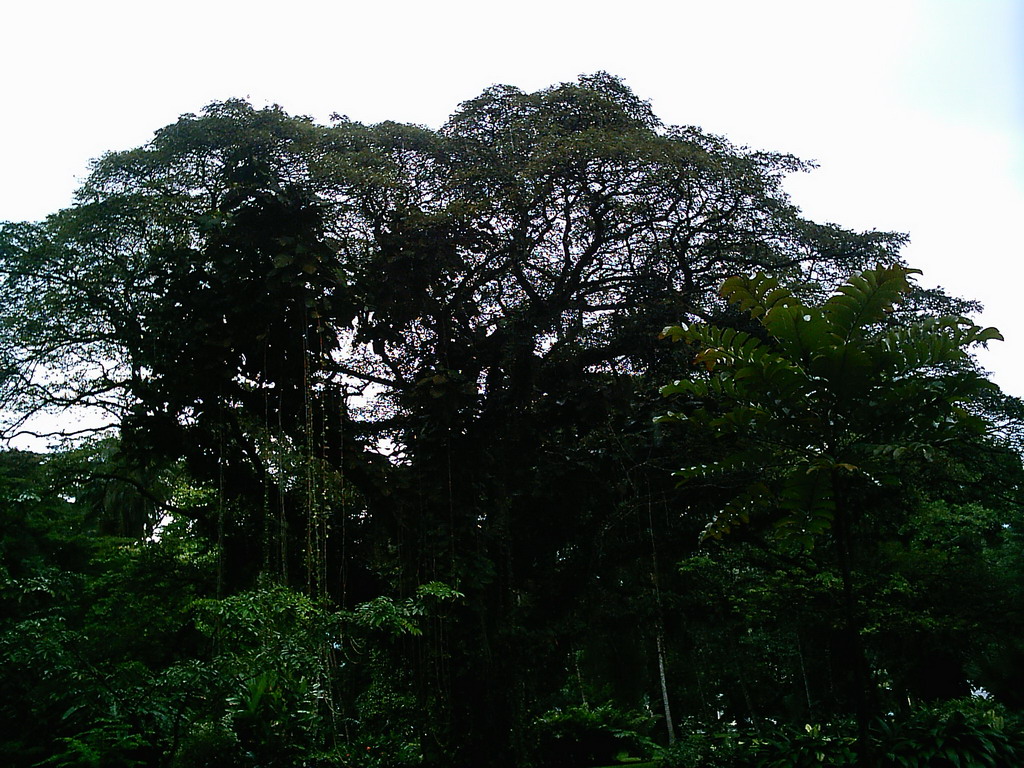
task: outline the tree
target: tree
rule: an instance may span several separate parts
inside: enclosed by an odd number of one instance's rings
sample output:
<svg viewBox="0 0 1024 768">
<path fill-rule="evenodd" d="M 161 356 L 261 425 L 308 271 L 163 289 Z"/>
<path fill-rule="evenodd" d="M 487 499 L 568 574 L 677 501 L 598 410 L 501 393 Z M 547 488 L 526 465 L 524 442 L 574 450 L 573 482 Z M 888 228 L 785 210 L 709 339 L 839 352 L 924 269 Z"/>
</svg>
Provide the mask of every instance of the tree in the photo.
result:
<svg viewBox="0 0 1024 768">
<path fill-rule="evenodd" d="M 743 524 L 757 524 L 781 540 L 809 547 L 816 538 L 830 532 L 842 575 L 847 635 L 854 676 L 854 691 L 862 744 L 866 746 L 871 693 L 868 667 L 860 637 L 851 551 L 874 509 L 895 512 L 909 475 L 920 462 L 938 462 L 946 449 L 986 432 L 987 424 L 976 412 L 981 394 L 995 387 L 977 370 L 970 356 L 970 346 L 1002 338 L 994 328 L 982 328 L 961 316 L 925 317 L 912 324 L 892 324 L 892 308 L 912 290 L 909 276 L 917 271 L 898 265 L 874 268 L 852 277 L 820 305 L 804 303 L 776 280 L 759 273 L 752 278 L 734 277 L 723 282 L 721 293 L 755 322 L 749 331 L 703 324 L 666 327 L 663 336 L 692 345 L 695 364 L 706 368 L 707 377 L 679 380 L 662 388 L 662 395 L 690 397 L 686 410 L 661 417 L 667 421 L 695 421 L 716 431 L 725 445 L 720 460 L 676 472 L 684 481 L 724 474 L 743 479 L 738 491 L 707 524 L 704 538 L 720 538 Z"/>
<path fill-rule="evenodd" d="M 464 764 L 507 764 L 523 758 L 530 721 L 559 697 L 567 678 L 605 678 L 615 649 L 629 648 L 638 673 L 612 687 L 626 705 L 639 706 L 666 612 L 658 586 L 693 545 L 687 525 L 668 513 L 683 498 L 657 470 L 672 455 L 702 456 L 706 445 L 654 433 L 650 385 L 681 365 L 679 351 L 658 344 L 648 329 L 678 319 L 727 319 L 716 285 L 737 270 L 764 269 L 809 291 L 826 292 L 849 271 L 895 257 L 904 237 L 890 233 L 857 233 L 805 220 L 782 191 L 783 177 L 810 167 L 790 155 L 744 149 L 693 127 L 667 127 L 619 79 L 601 73 L 532 93 L 500 85 L 463 104 L 440 131 L 392 123 L 365 126 L 340 118 L 325 126 L 236 100 L 212 105 L 159 131 L 144 147 L 98 159 L 74 206 L 38 224 L 5 224 L 0 233 L 0 295 L 4 393 L 17 410 L 7 436 L 30 427 L 24 418 L 33 411 L 87 405 L 108 414 L 102 427 L 120 437 L 117 475 L 125 482 L 158 483 L 184 472 L 201 500 L 181 510 L 197 534 L 216 544 L 223 593 L 249 590 L 263 572 L 347 608 L 381 595 L 405 601 L 424 583 L 442 580 L 467 595 L 449 617 L 394 647 L 394 666 L 406 669 L 429 742 Z M 634 626 L 628 637 L 612 636 L 611 626 Z"/>
</svg>

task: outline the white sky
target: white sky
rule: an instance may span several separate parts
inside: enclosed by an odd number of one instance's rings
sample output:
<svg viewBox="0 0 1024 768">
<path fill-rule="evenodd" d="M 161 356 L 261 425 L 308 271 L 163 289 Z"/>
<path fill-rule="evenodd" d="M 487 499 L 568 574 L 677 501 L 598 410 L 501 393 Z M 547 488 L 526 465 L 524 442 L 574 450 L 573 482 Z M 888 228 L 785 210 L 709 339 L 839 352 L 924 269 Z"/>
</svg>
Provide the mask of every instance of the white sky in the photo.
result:
<svg viewBox="0 0 1024 768">
<path fill-rule="evenodd" d="M 688 0 L 464 2 L 459 0 L 369 2 L 182 0 L 157 4 L 143 0 L 9 0 L 0 11 L 0 220 L 39 219 L 67 204 L 91 157 L 144 144 L 155 130 L 214 100 L 240 96 L 325 120 L 335 110 L 363 123 L 390 119 L 438 127 L 459 103 L 497 82 L 532 90 L 601 69 L 623 77 L 666 123 L 695 124 L 751 147 L 787 151 L 819 162 L 822 168 L 789 183 L 794 199 L 810 217 L 862 229 L 892 229 L 911 233 L 908 261 L 925 272 L 924 281 L 982 301 L 987 308 L 980 321 L 1000 327 L 1007 339 L 982 357 L 997 382 L 1014 395 L 1024 396 L 1024 249 L 1020 229 L 1024 224 L 1024 0 Z"/>
</svg>

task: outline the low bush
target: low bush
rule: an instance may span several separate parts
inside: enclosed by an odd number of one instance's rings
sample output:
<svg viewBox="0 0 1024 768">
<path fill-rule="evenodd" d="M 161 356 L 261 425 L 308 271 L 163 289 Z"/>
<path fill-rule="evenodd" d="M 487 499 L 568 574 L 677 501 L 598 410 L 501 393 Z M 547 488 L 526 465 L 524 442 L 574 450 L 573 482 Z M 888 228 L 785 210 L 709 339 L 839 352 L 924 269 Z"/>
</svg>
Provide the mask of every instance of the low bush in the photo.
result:
<svg viewBox="0 0 1024 768">
<path fill-rule="evenodd" d="M 871 745 L 875 763 L 882 768 L 1005 768 L 1024 764 L 1024 729 L 1020 720 L 997 705 L 983 699 L 968 699 L 915 710 L 907 715 L 882 718 L 874 723 L 871 732 Z M 857 740 L 852 722 L 845 721 L 835 724 L 809 724 L 802 727 L 780 726 L 758 732 L 735 731 L 713 734 L 691 733 L 662 751 L 658 759 L 659 768 L 850 768 L 858 765 Z"/>
<path fill-rule="evenodd" d="M 881 720 L 874 731 L 876 752 L 882 765 L 888 768 L 1000 768 L 1024 764 L 1024 732 L 1019 721 L 1000 707 L 980 698 L 951 702 L 935 707 L 919 710 L 904 720 Z"/>
<path fill-rule="evenodd" d="M 712 734 L 695 732 L 688 734 L 660 752 L 656 762 L 657 768 L 731 768 L 748 765 L 749 757 L 752 752 L 752 737 L 736 732 L 727 732 Z"/>
<path fill-rule="evenodd" d="M 562 768 L 577 768 L 614 763 L 620 755 L 627 754 L 634 757 L 649 757 L 657 748 L 648 735 L 655 720 L 649 713 L 620 710 L 609 703 L 598 707 L 579 706 L 550 710 L 535 721 L 533 728 L 538 765 Z"/>
</svg>

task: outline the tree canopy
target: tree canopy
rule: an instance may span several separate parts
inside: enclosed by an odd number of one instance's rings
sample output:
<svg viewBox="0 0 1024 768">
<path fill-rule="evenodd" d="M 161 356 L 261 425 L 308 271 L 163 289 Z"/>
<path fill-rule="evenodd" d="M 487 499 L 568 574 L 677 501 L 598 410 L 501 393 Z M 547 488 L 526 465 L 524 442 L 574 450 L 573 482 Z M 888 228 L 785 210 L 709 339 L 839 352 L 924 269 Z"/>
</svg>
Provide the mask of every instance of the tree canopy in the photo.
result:
<svg viewBox="0 0 1024 768">
<path fill-rule="evenodd" d="M 44 759 L 79 765 L 102 753 L 123 764 L 200 765 L 216 752 L 239 765 L 461 764 L 472 765 L 580 764 L 676 737 L 672 719 L 692 735 L 732 722 L 752 727 L 846 716 L 854 709 L 837 628 L 853 607 L 864 660 L 890 702 L 947 698 L 1006 679 L 1020 644 L 1001 645 L 1019 626 L 1019 462 L 1013 445 L 1022 409 L 986 382 L 965 349 L 998 336 L 963 319 L 972 303 L 912 285 L 899 255 L 903 234 L 854 231 L 805 219 L 783 191 L 785 176 L 813 167 L 787 154 L 751 150 L 692 127 L 667 126 L 620 79 L 600 72 L 533 93 L 498 85 L 460 106 L 440 130 L 388 122 L 366 126 L 337 115 L 328 125 L 235 100 L 213 104 L 158 131 L 145 146 L 96 159 L 74 205 L 41 222 L 0 225 L 0 377 L 6 438 L 47 433 L 73 442 L 48 458 L 7 452 L 11 527 L 2 534 L 12 618 L 3 625 L 4 677 L 38 708 L 3 712 L 15 724 L 34 718 L 62 724 L 10 746 L 25 766 Z M 965 585 L 1001 584 L 1002 625 L 991 625 L 955 588 L 942 599 L 965 606 L 946 615 L 924 595 L 938 583 L 943 542 L 961 522 L 977 533 L 972 556 L 955 560 Z M 896 605 L 902 622 L 947 651 L 941 696 L 928 689 L 882 613 Z M 840 564 L 793 541 L 835 536 L 836 482 L 857 505 L 857 544 Z M 746 536 L 716 542 L 754 507 L 780 509 L 790 538 Z M 677 486 L 671 470 L 718 464 L 726 475 Z M 665 422 L 657 388 L 672 380 L 666 392 L 689 396 Z M 148 623 L 150 648 L 130 637 Z"/>
</svg>

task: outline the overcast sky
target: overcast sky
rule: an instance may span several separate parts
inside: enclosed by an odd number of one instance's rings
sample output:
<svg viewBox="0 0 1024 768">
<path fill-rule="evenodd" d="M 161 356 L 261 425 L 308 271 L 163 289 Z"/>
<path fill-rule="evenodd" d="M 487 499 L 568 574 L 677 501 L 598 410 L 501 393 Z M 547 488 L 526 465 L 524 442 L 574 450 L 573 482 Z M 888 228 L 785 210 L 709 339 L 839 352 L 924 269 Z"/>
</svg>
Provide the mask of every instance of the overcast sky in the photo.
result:
<svg viewBox="0 0 1024 768">
<path fill-rule="evenodd" d="M 35 220 L 66 205 L 92 157 L 145 143 L 155 130 L 215 100 L 240 96 L 324 120 L 335 111 L 365 123 L 389 119 L 438 127 L 458 104 L 497 82 L 532 90 L 602 69 L 620 76 L 669 124 L 695 124 L 751 147 L 790 152 L 819 163 L 820 169 L 789 182 L 791 195 L 810 217 L 859 228 L 910 232 L 907 260 L 925 271 L 924 281 L 986 303 L 982 322 L 1000 327 L 1008 340 L 982 357 L 1004 390 L 1024 395 L 1024 0 L 687 0 L 464 2 L 359 2 L 178 0 L 174 3 L 38 0 L 6 3 L 0 13 L 0 109 L 0 220 Z"/>
</svg>

